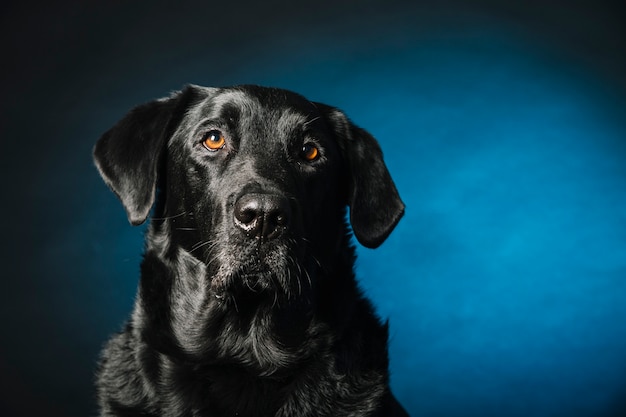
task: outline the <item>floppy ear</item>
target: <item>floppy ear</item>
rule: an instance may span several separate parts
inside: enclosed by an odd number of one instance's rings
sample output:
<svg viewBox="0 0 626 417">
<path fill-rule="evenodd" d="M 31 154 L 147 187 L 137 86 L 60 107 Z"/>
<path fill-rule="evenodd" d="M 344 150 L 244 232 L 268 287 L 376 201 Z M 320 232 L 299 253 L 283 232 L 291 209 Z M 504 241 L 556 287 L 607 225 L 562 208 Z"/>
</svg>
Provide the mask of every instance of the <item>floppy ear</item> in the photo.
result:
<svg viewBox="0 0 626 417">
<path fill-rule="evenodd" d="M 195 89 L 191 86 L 180 92 L 175 93 L 168 98 L 153 101 L 136 107 L 100 138 L 94 148 L 93 154 L 96 166 L 105 182 L 121 201 L 126 211 L 129 220 L 132 225 L 139 225 L 145 221 L 155 199 L 159 163 L 168 139 L 178 124 Z"/>
<path fill-rule="evenodd" d="M 400 198 L 397 190 L 383 159 L 381 148 L 375 138 L 368 132 L 352 123 L 342 111 L 316 102 L 317 107 L 324 113 L 334 132 L 342 155 L 347 166 L 348 186 L 348 204 L 350 208 L 350 220 L 355 236 L 361 244 L 369 248 L 375 248 L 382 244 L 395 227 L 404 213 L 404 205 Z"/>
</svg>

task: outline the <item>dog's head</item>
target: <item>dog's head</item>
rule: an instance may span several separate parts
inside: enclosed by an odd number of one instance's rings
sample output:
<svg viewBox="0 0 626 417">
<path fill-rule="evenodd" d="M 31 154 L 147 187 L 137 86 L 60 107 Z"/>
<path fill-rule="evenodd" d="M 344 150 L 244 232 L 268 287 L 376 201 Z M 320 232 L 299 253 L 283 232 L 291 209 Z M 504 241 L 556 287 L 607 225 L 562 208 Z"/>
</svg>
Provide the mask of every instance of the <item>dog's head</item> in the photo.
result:
<svg viewBox="0 0 626 417">
<path fill-rule="evenodd" d="M 191 86 L 166 98 L 136 107 L 99 140 L 94 151 L 96 164 L 104 180 L 120 199 L 133 226 L 143 223 L 155 205 L 148 245 L 159 249 L 163 257 L 173 256 L 181 249 L 204 265 L 212 294 L 219 299 L 226 293 L 239 291 L 260 294 L 274 288 L 290 296 L 300 293 L 303 285 L 311 285 L 315 269 L 328 267 L 346 244 L 345 208 L 350 207 L 350 222 L 357 240 L 366 247 L 375 248 L 386 239 L 403 214 L 404 207 L 382 158 L 381 150 L 372 135 L 352 124 L 341 111 L 326 105 L 311 102 L 296 94 L 283 90 L 250 86 L 215 88 Z"/>
</svg>

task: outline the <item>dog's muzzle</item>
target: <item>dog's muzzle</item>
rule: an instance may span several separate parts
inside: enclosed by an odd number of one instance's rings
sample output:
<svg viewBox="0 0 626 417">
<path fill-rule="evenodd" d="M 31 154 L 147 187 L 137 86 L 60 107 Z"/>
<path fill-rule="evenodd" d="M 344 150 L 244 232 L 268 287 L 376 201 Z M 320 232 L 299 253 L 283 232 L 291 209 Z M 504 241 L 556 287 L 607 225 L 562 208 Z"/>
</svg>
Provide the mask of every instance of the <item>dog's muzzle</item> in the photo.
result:
<svg viewBox="0 0 626 417">
<path fill-rule="evenodd" d="M 283 298 L 298 293 L 302 285 L 300 275 L 302 271 L 300 266 L 304 248 L 295 246 L 292 234 L 296 225 L 295 210 L 292 206 L 289 198 L 278 193 L 258 192 L 249 192 L 239 196 L 235 201 L 232 210 L 233 231 L 229 244 L 220 246 L 222 253 L 215 255 L 220 261 L 217 270 L 212 275 L 211 288 L 219 300 L 227 293 L 235 297 L 249 299 L 253 298 L 275 300 L 275 295 L 267 296 L 268 291 Z"/>
</svg>

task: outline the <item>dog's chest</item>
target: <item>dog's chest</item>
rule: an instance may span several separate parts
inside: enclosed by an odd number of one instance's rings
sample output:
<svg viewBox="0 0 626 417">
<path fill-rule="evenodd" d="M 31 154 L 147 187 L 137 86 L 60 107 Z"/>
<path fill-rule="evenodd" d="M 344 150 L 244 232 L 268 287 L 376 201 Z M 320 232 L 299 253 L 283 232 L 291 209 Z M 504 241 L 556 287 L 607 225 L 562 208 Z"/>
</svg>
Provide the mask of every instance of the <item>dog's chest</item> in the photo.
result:
<svg viewBox="0 0 626 417">
<path fill-rule="evenodd" d="M 205 401 L 207 409 L 220 411 L 216 415 L 248 417 L 274 416 L 285 399 L 286 388 L 290 385 L 287 379 L 256 377 L 244 371 L 226 367 L 206 370 L 201 384 L 190 386 L 190 389 L 197 390 L 199 385 L 203 385 L 206 389 Z"/>
</svg>

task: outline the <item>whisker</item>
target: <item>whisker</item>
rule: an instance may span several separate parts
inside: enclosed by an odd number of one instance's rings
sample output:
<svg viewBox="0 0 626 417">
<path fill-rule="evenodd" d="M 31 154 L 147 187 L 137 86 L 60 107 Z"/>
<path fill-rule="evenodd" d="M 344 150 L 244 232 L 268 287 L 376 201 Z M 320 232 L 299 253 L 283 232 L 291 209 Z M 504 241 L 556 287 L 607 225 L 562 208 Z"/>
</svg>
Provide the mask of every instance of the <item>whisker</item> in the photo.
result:
<svg viewBox="0 0 626 417">
<path fill-rule="evenodd" d="M 306 269 L 305 268 L 304 272 L 308 282 L 309 286 L 309 288 L 313 288 L 312 281 L 310 275 Z"/>
<path fill-rule="evenodd" d="M 216 245 L 214 245 L 209 248 L 206 258 L 205 256 L 205 263 L 209 269 L 211 268 L 214 262 L 218 262 L 219 261 L 219 257 L 215 256 L 211 252 L 213 248 Z"/>
<path fill-rule="evenodd" d="M 276 291 L 274 291 L 274 300 L 272 305 L 272 309 L 277 306 L 279 308 L 280 308 L 280 304 L 278 298 L 278 292 Z"/>
<path fill-rule="evenodd" d="M 217 244 L 217 242 L 213 240 L 207 240 L 209 241 L 199 242 L 192 246 L 190 252 L 193 252 L 205 246 L 209 245 L 213 245 Z M 209 249 L 210 250 L 212 247 L 209 248 Z"/>
<path fill-rule="evenodd" d="M 290 263 L 296 267 L 298 272 L 297 281 L 298 279 L 299 292 L 301 296 L 302 293 L 302 286 L 301 282 L 302 274 L 302 269 L 298 262 L 292 257 L 290 257 Z"/>
<path fill-rule="evenodd" d="M 305 122 L 305 123 L 302 124 L 305 126 L 306 126 L 311 123 L 315 121 L 320 119 L 322 117 L 318 116 L 314 118 Z"/>
<path fill-rule="evenodd" d="M 152 217 L 152 220 L 157 220 L 159 221 L 172 219 L 180 217 L 185 215 L 189 213 L 189 214 L 193 214 L 186 211 L 185 211 L 178 214 L 170 216 L 164 217 Z"/>
<path fill-rule="evenodd" d="M 209 251 L 209 252 L 205 258 L 205 262 L 209 267 L 213 262 L 217 261 L 218 257 L 213 255 L 211 252 L 210 248 Z"/>
<path fill-rule="evenodd" d="M 251 284 L 249 279 L 244 279 L 246 287 L 252 292 L 255 293 L 259 292 L 258 291 L 256 288 L 256 283 L 253 287 Z"/>
<path fill-rule="evenodd" d="M 301 273 L 299 273 L 297 278 L 296 279 L 298 286 L 298 296 L 301 296 L 302 294 L 302 285 L 300 277 Z M 290 280 L 291 278 L 291 271 L 290 267 L 288 271 L 289 272 Z M 292 260 L 291 262 L 297 265 L 298 263 Z M 298 269 L 300 270 L 300 268 L 298 265 Z"/>
<path fill-rule="evenodd" d="M 230 300 L 233 302 L 236 312 L 239 313 L 238 304 L 237 306 L 236 298 L 232 296 L 230 296 L 229 299 Z"/>
<path fill-rule="evenodd" d="M 323 268 L 320 262 L 315 256 L 311 255 L 312 259 L 316 262 L 320 269 L 324 269 Z"/>
</svg>

